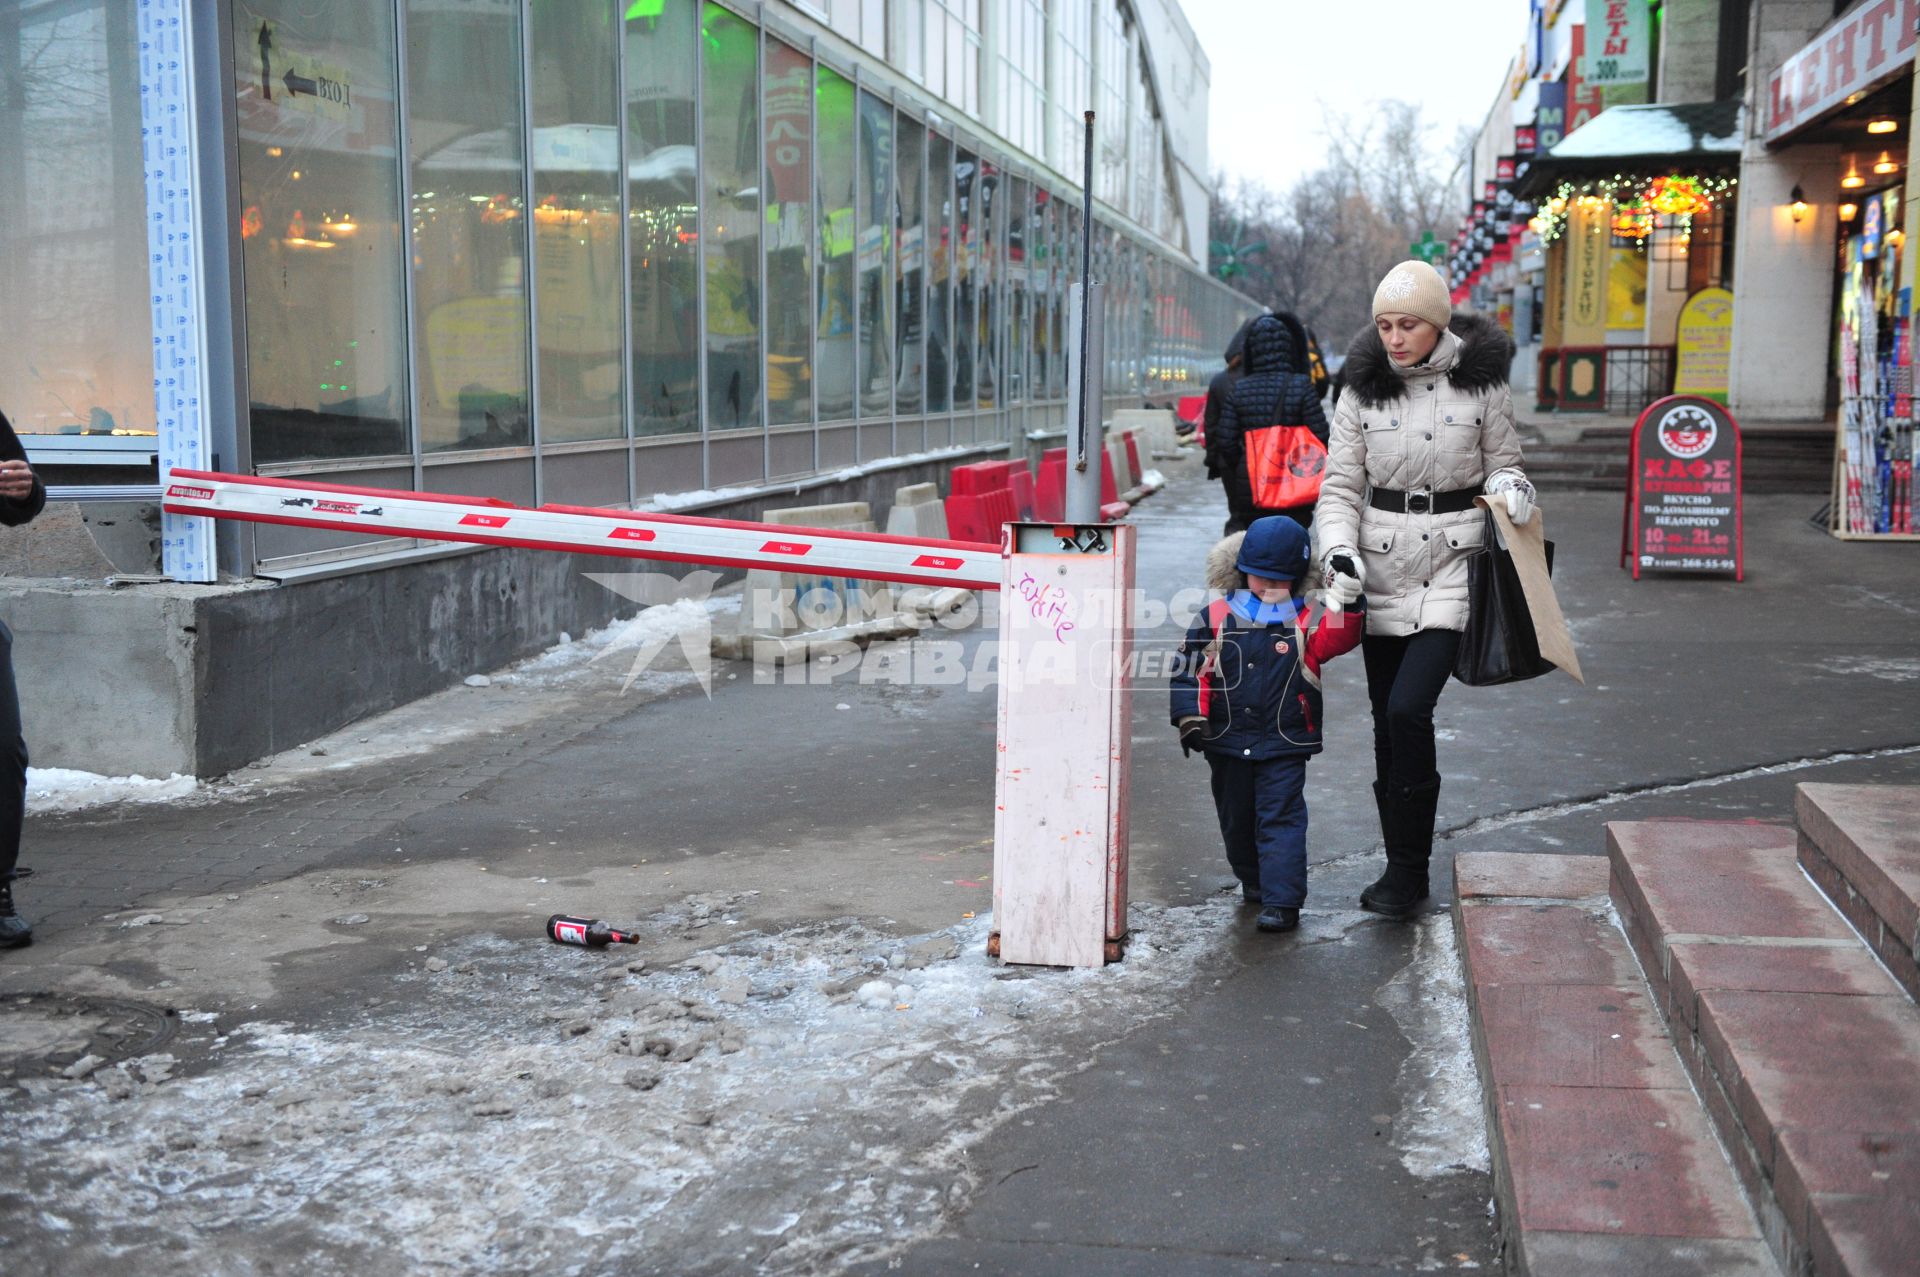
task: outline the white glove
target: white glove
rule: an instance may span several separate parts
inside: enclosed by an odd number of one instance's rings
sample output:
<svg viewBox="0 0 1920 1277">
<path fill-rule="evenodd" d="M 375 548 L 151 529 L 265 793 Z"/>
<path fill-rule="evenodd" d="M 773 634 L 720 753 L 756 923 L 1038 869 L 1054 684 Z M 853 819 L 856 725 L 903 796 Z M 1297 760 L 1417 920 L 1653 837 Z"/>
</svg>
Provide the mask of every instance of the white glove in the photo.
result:
<svg viewBox="0 0 1920 1277">
<path fill-rule="evenodd" d="M 1361 597 L 1364 587 L 1364 568 L 1355 548 L 1348 546 L 1337 546 L 1330 549 L 1325 558 L 1326 593 L 1329 600 L 1343 607 L 1350 605 Z"/>
<path fill-rule="evenodd" d="M 1530 482 L 1517 471 L 1508 469 L 1496 472 L 1486 483 L 1486 490 L 1489 495 L 1504 495 L 1510 521 L 1517 526 L 1526 525 L 1531 519 L 1536 509 L 1535 492 Z"/>
</svg>

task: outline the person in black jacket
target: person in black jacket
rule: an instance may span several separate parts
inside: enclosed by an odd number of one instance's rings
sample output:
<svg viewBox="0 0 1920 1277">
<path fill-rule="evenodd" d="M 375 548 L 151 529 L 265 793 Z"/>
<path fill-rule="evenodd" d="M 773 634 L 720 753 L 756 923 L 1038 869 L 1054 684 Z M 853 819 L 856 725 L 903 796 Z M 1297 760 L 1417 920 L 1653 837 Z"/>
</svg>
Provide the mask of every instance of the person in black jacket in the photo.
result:
<svg viewBox="0 0 1920 1277">
<path fill-rule="evenodd" d="M 1213 443 L 1213 434 L 1219 425 L 1219 413 L 1242 376 L 1246 376 L 1246 332 L 1255 325 L 1251 318 L 1233 333 L 1233 340 L 1227 343 L 1227 367 L 1215 374 L 1206 387 L 1206 407 L 1200 411 L 1200 423 L 1204 428 L 1204 446 L 1206 450 L 1206 476 L 1226 482 L 1218 448 Z M 1240 497 L 1233 484 L 1227 484 L 1227 530 L 1231 532 L 1255 521 L 1253 513 L 1234 504 Z M 1235 518 L 1243 515 L 1245 519 L 1235 525 Z"/>
<path fill-rule="evenodd" d="M 1302 503 L 1283 505 L 1261 505 L 1262 492 L 1273 490 L 1283 476 L 1274 471 L 1281 459 L 1259 449 L 1248 449 L 1248 435 L 1274 425 L 1307 427 L 1324 447 L 1330 432 L 1313 381 L 1304 364 L 1304 338 L 1296 339 L 1293 329 L 1280 317 L 1269 314 L 1256 318 L 1246 332 L 1244 373 L 1225 394 L 1217 423 L 1209 425 L 1207 444 L 1218 460 L 1222 481 L 1227 491 L 1229 514 L 1224 533 L 1245 530 L 1257 518 L 1282 514 L 1310 527 L 1317 490 L 1317 471 L 1312 493 Z M 1324 451 L 1317 460 L 1324 467 Z"/>
<path fill-rule="evenodd" d="M 27 752 L 23 734 L 12 661 L 12 632 L 0 621 L 0 950 L 23 947 L 32 941 L 31 926 L 17 913 L 12 895 L 25 812 Z M 4 414 L 0 412 L 0 525 L 19 526 L 36 517 L 45 505 L 45 488 L 27 461 L 25 451 Z"/>
</svg>

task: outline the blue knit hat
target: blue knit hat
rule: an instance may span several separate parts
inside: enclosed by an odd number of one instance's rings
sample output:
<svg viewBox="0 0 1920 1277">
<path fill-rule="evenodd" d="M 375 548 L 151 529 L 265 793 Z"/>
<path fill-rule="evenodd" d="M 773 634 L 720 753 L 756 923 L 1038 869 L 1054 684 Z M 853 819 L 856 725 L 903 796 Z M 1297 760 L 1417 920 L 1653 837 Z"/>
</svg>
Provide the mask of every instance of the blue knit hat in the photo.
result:
<svg viewBox="0 0 1920 1277">
<path fill-rule="evenodd" d="M 1239 571 L 1272 580 L 1295 580 L 1307 574 L 1310 554 L 1310 540 L 1308 532 L 1300 523 L 1286 516 L 1269 516 L 1255 520 L 1245 534 L 1236 566 Z"/>
</svg>

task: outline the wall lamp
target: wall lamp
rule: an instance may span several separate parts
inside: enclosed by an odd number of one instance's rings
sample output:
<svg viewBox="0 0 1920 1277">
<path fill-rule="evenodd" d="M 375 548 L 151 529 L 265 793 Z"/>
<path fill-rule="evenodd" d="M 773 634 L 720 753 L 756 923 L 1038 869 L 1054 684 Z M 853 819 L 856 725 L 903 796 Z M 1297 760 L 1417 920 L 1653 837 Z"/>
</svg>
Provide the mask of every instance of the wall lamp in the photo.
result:
<svg viewBox="0 0 1920 1277">
<path fill-rule="evenodd" d="M 1801 186 L 1797 184 L 1791 189 L 1790 204 L 1792 219 L 1795 223 L 1801 222 L 1807 214 L 1809 207 L 1804 198 L 1804 193 Z"/>
</svg>

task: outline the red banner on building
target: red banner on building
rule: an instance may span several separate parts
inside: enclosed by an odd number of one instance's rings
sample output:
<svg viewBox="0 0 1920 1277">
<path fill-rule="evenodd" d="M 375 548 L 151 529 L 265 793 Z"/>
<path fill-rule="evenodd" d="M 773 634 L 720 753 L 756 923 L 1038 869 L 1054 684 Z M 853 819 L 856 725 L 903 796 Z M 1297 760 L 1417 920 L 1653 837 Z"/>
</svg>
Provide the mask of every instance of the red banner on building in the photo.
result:
<svg viewBox="0 0 1920 1277">
<path fill-rule="evenodd" d="M 1846 103 L 1847 99 L 1907 69 L 1913 60 L 1920 0 L 1878 0 L 1859 6 L 1835 22 L 1787 60 L 1770 76 L 1765 139 L 1773 142 Z"/>
</svg>

